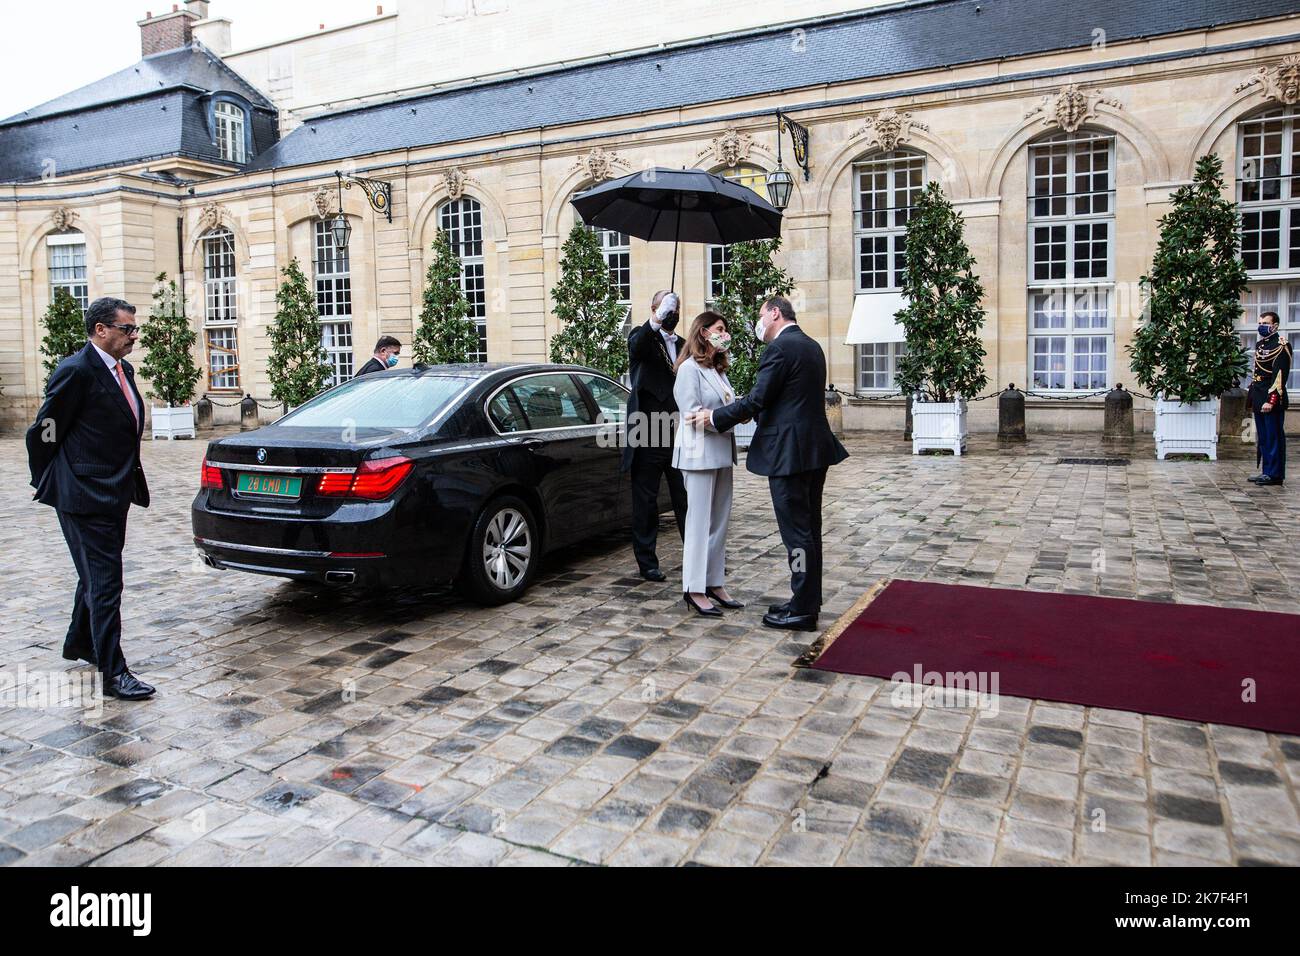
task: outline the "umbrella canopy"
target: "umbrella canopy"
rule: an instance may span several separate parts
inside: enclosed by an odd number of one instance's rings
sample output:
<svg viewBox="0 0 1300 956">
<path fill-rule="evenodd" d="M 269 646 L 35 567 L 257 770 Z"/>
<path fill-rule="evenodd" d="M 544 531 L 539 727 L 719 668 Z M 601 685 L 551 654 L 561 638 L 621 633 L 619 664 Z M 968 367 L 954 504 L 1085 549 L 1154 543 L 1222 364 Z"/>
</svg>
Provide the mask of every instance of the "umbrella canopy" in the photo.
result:
<svg viewBox="0 0 1300 956">
<path fill-rule="evenodd" d="M 679 170 L 655 168 L 615 179 L 578 194 L 571 201 L 585 224 L 621 232 L 648 241 L 681 241 L 724 245 L 736 242 L 780 237 L 782 213 L 748 187 L 702 170 Z"/>
</svg>

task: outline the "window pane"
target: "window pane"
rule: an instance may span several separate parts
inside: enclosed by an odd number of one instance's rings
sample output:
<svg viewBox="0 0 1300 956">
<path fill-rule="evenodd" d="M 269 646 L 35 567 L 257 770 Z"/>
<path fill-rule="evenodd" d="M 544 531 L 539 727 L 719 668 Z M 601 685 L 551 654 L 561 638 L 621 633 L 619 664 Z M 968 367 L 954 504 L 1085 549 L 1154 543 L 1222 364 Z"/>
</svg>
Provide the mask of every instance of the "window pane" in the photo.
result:
<svg viewBox="0 0 1300 956">
<path fill-rule="evenodd" d="M 461 377 L 425 375 L 417 376 L 371 376 L 354 379 L 315 398 L 276 422 L 274 426 L 318 427 L 341 428 L 349 424 L 358 428 L 415 428 L 429 420 L 473 380 Z"/>
<path fill-rule="evenodd" d="M 600 377 L 580 374 L 579 378 L 592 394 L 604 421 L 624 422 L 629 392 L 621 386 Z"/>
<path fill-rule="evenodd" d="M 574 382 L 564 374 L 531 377 L 514 383 L 512 387 L 521 404 L 531 429 L 540 429 L 581 426 L 594 423 L 594 419 Z"/>
</svg>

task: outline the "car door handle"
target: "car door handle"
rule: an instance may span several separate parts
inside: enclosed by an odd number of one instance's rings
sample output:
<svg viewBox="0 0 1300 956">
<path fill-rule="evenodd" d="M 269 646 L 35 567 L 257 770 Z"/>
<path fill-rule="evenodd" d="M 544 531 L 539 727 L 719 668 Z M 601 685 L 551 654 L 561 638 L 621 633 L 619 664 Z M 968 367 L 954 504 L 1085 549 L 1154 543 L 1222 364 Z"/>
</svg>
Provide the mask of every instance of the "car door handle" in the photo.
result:
<svg viewBox="0 0 1300 956">
<path fill-rule="evenodd" d="M 537 450 L 543 447 L 545 443 L 541 438 L 529 438 L 522 441 L 523 447 L 533 450 Z"/>
</svg>

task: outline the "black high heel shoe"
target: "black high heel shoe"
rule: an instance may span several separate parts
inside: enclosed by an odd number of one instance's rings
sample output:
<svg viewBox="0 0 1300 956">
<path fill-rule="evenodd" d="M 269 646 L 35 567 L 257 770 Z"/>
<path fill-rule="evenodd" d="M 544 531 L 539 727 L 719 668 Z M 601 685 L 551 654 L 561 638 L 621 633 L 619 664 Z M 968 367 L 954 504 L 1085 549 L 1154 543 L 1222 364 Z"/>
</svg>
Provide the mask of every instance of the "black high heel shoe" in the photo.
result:
<svg viewBox="0 0 1300 956">
<path fill-rule="evenodd" d="M 701 607 L 693 601 L 689 593 L 685 593 L 684 598 L 685 604 L 699 615 L 707 617 L 717 617 L 719 618 L 723 616 L 722 612 L 716 607 L 710 607 L 706 609 Z"/>
<path fill-rule="evenodd" d="M 745 607 L 744 603 L 733 600 L 726 600 L 717 595 L 714 588 L 706 588 L 705 593 L 712 601 L 724 608 L 735 610 L 741 609 Z"/>
</svg>

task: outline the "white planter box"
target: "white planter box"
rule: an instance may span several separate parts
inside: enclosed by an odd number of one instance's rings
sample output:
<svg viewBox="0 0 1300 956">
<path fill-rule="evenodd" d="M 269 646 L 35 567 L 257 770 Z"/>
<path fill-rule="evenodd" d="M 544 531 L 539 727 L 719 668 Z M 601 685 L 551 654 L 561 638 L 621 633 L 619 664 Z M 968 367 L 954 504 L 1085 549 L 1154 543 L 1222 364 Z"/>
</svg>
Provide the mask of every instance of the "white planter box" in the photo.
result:
<svg viewBox="0 0 1300 956">
<path fill-rule="evenodd" d="M 1218 422 L 1220 404 L 1217 399 L 1185 404 L 1156 397 L 1154 434 L 1157 458 L 1163 460 L 1169 454 L 1206 454 L 1210 460 L 1217 460 Z"/>
<path fill-rule="evenodd" d="M 953 402 L 942 403 L 934 402 L 913 402 L 912 409 L 913 422 L 912 429 L 913 455 L 928 450 L 951 450 L 957 457 L 965 452 L 968 434 L 966 401 L 960 398 Z"/>
<path fill-rule="evenodd" d="M 187 405 L 173 408 L 151 407 L 152 433 L 153 440 L 183 438 L 196 438 L 193 405 Z"/>
</svg>

